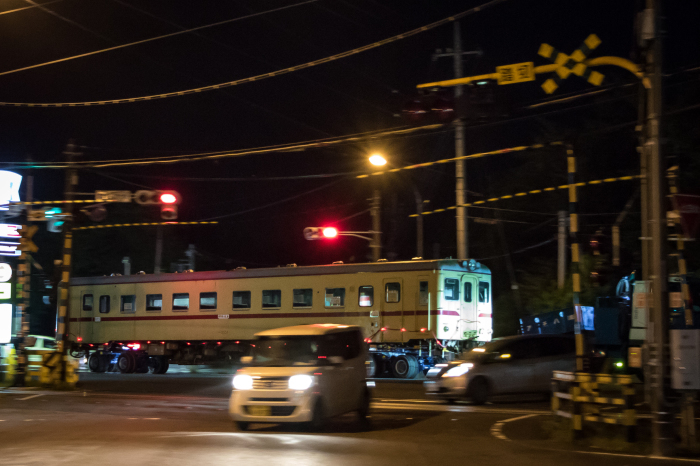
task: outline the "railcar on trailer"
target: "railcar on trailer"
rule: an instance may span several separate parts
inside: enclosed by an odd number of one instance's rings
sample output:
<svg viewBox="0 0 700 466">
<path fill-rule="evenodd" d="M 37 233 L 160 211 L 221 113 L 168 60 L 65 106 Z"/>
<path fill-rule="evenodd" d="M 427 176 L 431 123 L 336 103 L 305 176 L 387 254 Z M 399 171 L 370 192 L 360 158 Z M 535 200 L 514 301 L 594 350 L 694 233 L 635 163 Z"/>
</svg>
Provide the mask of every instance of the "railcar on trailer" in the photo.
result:
<svg viewBox="0 0 700 466">
<path fill-rule="evenodd" d="M 410 378 L 427 369 L 446 355 L 490 340 L 492 332 L 491 274 L 488 268 L 475 261 L 445 259 L 297 267 L 293 264 L 285 267 L 167 274 L 75 278 L 71 280 L 69 315 L 72 352 L 88 353 L 90 370 L 102 373 L 113 365 L 121 372 L 143 372 L 166 373 L 169 364 L 208 364 L 221 360 L 235 361 L 247 353 L 256 332 L 287 326 L 317 323 L 359 325 L 370 348 L 369 375 L 385 373 Z"/>
</svg>

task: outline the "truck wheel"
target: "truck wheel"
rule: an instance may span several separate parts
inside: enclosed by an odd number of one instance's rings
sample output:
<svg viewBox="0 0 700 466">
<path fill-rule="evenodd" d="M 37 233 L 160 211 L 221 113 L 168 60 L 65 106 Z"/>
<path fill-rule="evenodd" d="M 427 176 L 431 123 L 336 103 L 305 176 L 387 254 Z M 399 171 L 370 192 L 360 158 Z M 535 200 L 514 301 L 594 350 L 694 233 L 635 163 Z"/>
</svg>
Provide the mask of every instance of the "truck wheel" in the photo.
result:
<svg viewBox="0 0 700 466">
<path fill-rule="evenodd" d="M 392 359 L 391 363 L 391 367 L 394 377 L 409 379 L 415 378 L 419 371 L 419 365 L 417 359 L 411 355 L 403 355 Z"/>
<path fill-rule="evenodd" d="M 121 373 L 133 373 L 136 368 L 136 358 L 132 351 L 127 351 L 120 354 L 117 363 L 118 368 Z"/>
<path fill-rule="evenodd" d="M 487 402 L 490 394 L 490 389 L 487 381 L 483 377 L 479 377 L 472 381 L 469 385 L 468 392 L 470 397 L 474 404 L 481 405 Z"/>
<path fill-rule="evenodd" d="M 101 354 L 95 352 L 90 355 L 88 362 L 88 366 L 91 372 L 101 373 L 106 371 L 106 366 L 104 358 Z"/>
<path fill-rule="evenodd" d="M 169 363 L 167 358 L 160 356 L 154 356 L 149 358 L 148 364 L 149 372 L 153 374 L 165 374 L 169 367 Z"/>
<path fill-rule="evenodd" d="M 146 356 L 141 356 L 136 358 L 136 367 L 135 372 L 138 373 L 148 373 L 149 371 L 149 358 Z"/>
</svg>

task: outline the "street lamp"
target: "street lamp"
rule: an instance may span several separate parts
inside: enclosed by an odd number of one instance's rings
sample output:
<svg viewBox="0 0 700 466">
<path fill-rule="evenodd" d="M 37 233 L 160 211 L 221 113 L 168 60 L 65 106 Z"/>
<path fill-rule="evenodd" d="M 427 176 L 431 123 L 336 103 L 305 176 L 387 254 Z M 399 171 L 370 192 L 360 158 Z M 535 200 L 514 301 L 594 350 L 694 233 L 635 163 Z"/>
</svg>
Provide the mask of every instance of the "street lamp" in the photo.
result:
<svg viewBox="0 0 700 466">
<path fill-rule="evenodd" d="M 376 153 L 369 157 L 369 161 L 372 165 L 379 166 L 383 166 L 387 164 L 387 160 L 380 154 Z"/>
</svg>

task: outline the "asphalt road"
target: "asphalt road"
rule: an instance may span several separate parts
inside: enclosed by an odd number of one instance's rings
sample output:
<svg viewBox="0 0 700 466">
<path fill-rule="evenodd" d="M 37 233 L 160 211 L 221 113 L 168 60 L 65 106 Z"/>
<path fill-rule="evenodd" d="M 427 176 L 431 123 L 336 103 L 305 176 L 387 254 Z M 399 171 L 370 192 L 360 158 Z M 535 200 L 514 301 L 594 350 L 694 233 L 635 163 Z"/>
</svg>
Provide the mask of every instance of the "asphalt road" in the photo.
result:
<svg viewBox="0 0 700 466">
<path fill-rule="evenodd" d="M 250 432 L 238 432 L 228 417 L 227 402 L 231 376 L 176 374 L 161 375 L 81 374 L 80 388 L 72 392 L 8 389 L 0 391 L 0 463 L 4 466 L 36 465 L 40 466 L 93 464 L 108 465 L 208 465 L 213 464 L 278 465 L 427 465 L 431 464 L 528 465 L 587 465 L 594 461 L 600 466 L 661 464 L 673 462 L 626 455 L 612 455 L 556 449 L 539 440 L 537 419 L 548 416 L 547 402 L 522 399 L 503 400 L 480 407 L 465 403 L 445 405 L 424 398 L 420 383 L 378 381 L 373 400 L 370 431 L 361 429 L 352 414 L 334 419 L 323 433 L 307 433 L 285 425 L 253 425 Z"/>
</svg>

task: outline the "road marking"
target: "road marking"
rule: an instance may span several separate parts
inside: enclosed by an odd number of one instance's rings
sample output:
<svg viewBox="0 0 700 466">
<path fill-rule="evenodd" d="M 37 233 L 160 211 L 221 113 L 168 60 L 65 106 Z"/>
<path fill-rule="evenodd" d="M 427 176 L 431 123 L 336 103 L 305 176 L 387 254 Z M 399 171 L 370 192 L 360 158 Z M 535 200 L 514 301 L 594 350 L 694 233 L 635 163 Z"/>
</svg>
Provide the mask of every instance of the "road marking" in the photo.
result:
<svg viewBox="0 0 700 466">
<path fill-rule="evenodd" d="M 24 398 L 20 398 L 17 400 L 22 401 L 23 401 L 38 397 L 43 396 L 43 394 L 35 394 L 37 395 L 32 395 Z"/>
<path fill-rule="evenodd" d="M 492 426 L 490 431 L 493 436 L 502 440 L 512 441 L 504 435 L 503 436 L 502 429 L 504 424 L 510 422 L 518 420 L 532 417 L 540 415 L 539 413 L 537 414 L 531 414 L 518 417 L 514 418 L 507 419 L 496 423 Z"/>
</svg>

